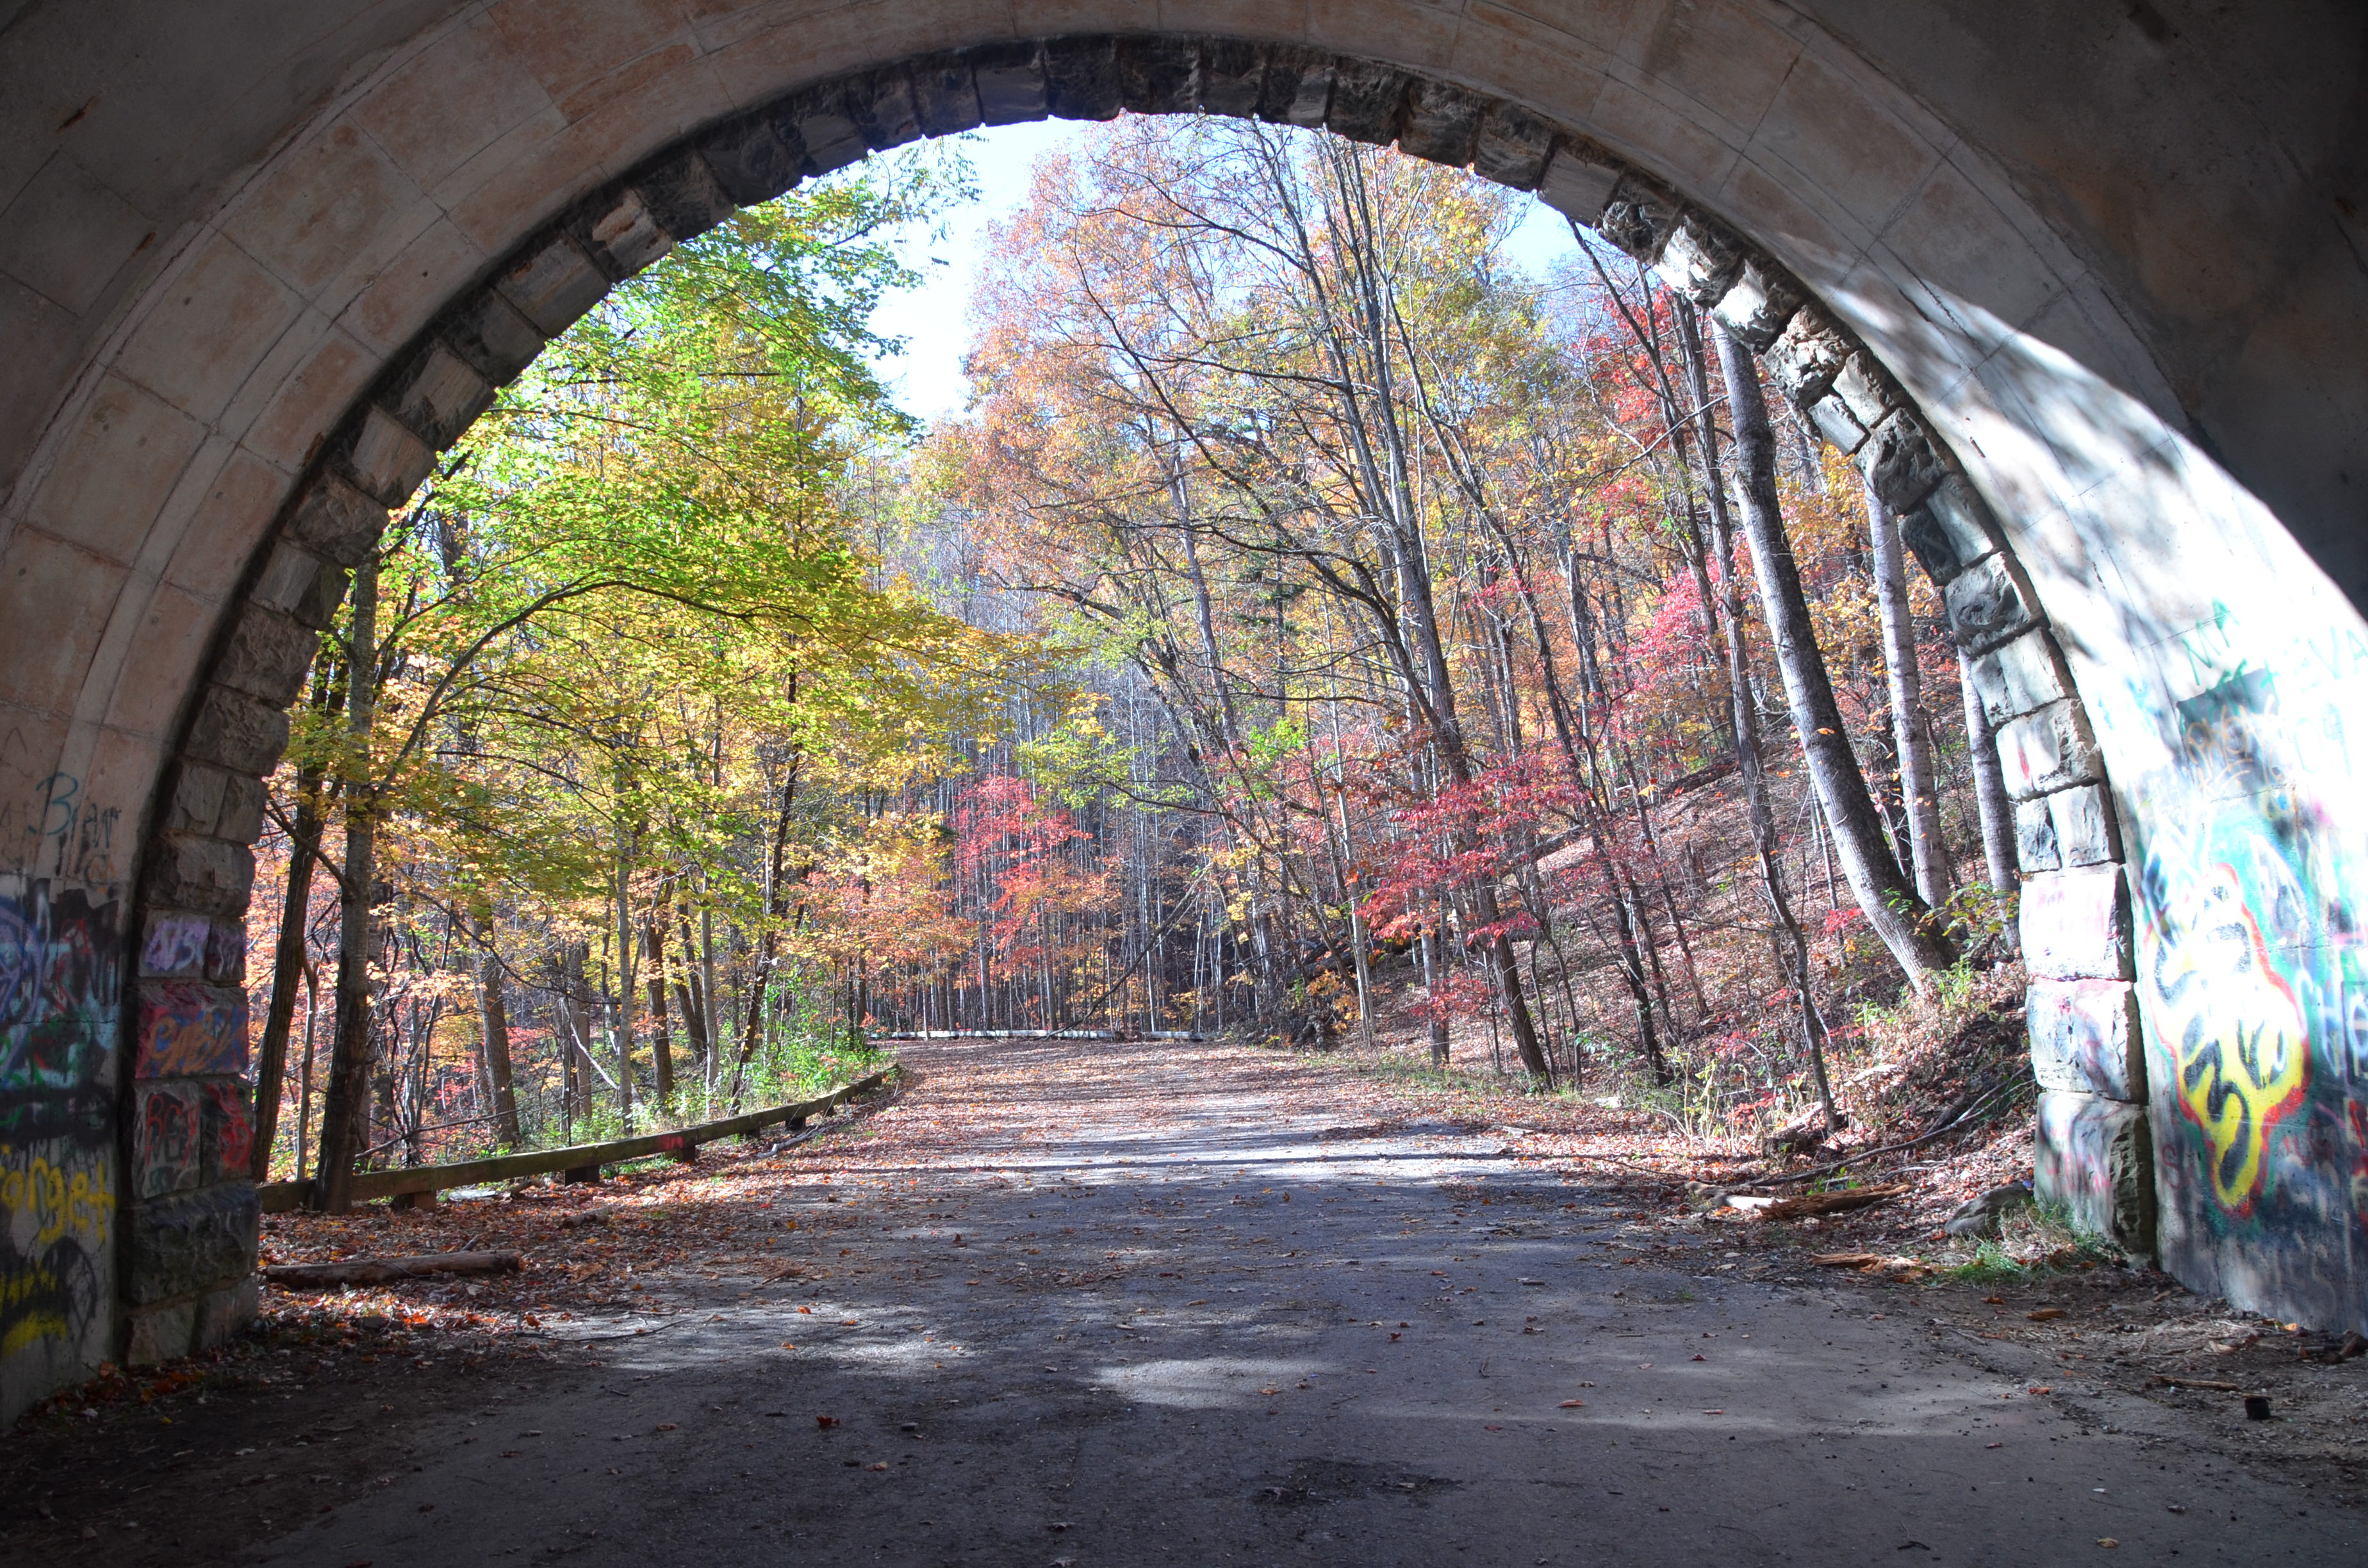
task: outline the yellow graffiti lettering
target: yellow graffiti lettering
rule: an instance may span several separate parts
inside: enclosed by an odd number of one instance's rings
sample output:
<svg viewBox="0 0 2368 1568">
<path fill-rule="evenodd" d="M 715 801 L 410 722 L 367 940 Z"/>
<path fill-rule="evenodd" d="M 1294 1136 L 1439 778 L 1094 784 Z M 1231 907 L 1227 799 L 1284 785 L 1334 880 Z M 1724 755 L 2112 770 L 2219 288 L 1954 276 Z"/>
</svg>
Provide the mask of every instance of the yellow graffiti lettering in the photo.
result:
<svg viewBox="0 0 2368 1568">
<path fill-rule="evenodd" d="M 2267 1148 L 2275 1123 L 2300 1103 L 2307 1085 L 2310 1057 L 2307 1023 L 2294 992 L 2271 967 L 2265 944 L 2233 870 L 2224 865 L 2186 900 L 2180 923 L 2163 937 L 2153 965 L 2153 984 L 2176 1065 L 2178 1103 L 2203 1132 L 2211 1155 L 2207 1168 L 2214 1196 L 2225 1208 L 2241 1211 L 2250 1207 L 2267 1180 Z"/>
<path fill-rule="evenodd" d="M 15 1233 L 22 1218 L 31 1219 L 31 1245 L 42 1248 L 71 1233 L 102 1242 L 107 1236 L 116 1204 L 105 1170 L 70 1172 L 42 1156 L 35 1156 L 28 1166 L 0 1175 L 0 1227 Z"/>
</svg>

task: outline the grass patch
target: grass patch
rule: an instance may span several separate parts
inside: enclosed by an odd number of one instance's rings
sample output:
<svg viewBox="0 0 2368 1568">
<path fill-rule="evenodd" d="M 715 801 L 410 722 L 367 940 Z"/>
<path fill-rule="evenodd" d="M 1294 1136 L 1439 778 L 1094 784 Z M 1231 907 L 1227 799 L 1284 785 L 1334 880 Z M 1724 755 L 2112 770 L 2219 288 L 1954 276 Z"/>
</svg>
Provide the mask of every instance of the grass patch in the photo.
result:
<svg viewBox="0 0 2368 1568">
<path fill-rule="evenodd" d="M 2121 1261 L 2121 1251 L 2106 1238 L 2078 1229 L 2066 1209 L 2055 1204 L 2034 1204 L 2003 1215 L 1998 1237 L 1975 1242 L 1970 1256 L 1941 1267 L 1942 1277 L 1968 1284 L 2009 1283 L 2056 1273 Z"/>
</svg>

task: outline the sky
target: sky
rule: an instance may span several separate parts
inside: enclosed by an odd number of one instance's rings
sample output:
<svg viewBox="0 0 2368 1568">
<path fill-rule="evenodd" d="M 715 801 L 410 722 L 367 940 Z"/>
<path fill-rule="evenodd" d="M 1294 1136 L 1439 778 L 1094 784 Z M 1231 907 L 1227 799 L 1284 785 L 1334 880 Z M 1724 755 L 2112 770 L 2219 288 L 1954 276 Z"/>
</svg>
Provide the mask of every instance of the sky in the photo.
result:
<svg viewBox="0 0 2368 1568">
<path fill-rule="evenodd" d="M 968 310 L 989 225 L 1011 215 L 1024 200 L 1036 163 L 1044 153 L 1073 145 L 1088 127 L 1076 121 L 1046 120 L 994 128 L 977 134 L 968 146 L 979 189 L 979 199 L 947 215 L 942 240 L 917 233 L 903 243 L 904 259 L 928 278 L 924 284 L 892 297 L 873 319 L 877 331 L 907 340 L 905 353 L 880 362 L 879 369 L 906 412 L 933 423 L 961 413 L 967 392 L 961 364 L 970 339 Z M 1541 277 L 1551 260 L 1573 247 L 1567 227 L 1559 214 L 1535 202 L 1507 244 L 1508 258 Z"/>
</svg>

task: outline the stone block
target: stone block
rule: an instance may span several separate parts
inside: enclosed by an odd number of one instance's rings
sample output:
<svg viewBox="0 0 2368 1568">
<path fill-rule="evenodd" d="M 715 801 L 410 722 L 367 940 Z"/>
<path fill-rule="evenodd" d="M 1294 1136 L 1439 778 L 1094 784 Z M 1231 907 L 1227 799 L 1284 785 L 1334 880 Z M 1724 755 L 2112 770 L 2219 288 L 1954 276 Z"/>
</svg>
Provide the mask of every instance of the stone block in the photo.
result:
<svg viewBox="0 0 2368 1568">
<path fill-rule="evenodd" d="M 1483 101 L 1451 85 L 1425 79 L 1417 81 L 1409 87 L 1398 137 L 1399 151 L 1432 162 L 1461 167 L 1471 163 L 1484 107 Z"/>
<path fill-rule="evenodd" d="M 135 1204 L 132 1209 L 130 1300 L 138 1306 L 236 1285 L 253 1274 L 259 1228 L 259 1208 L 253 1184 L 242 1180 Z"/>
<path fill-rule="evenodd" d="M 143 982 L 138 989 L 135 1077 L 152 1079 L 243 1074 L 247 1068 L 247 1001 L 244 986 L 219 986 L 187 981 Z"/>
<path fill-rule="evenodd" d="M 1266 74 L 1257 112 L 1258 118 L 1269 122 L 1315 129 L 1325 125 L 1334 81 L 1334 56 L 1301 46 L 1277 45 L 1268 51 Z"/>
<path fill-rule="evenodd" d="M 1201 46 L 1199 85 L 1200 107 L 1205 113 L 1247 119 L 1256 114 L 1264 97 L 1266 74 L 1269 52 L 1268 47 L 1238 39 L 1212 39 Z"/>
<path fill-rule="evenodd" d="M 251 797 L 248 788 L 260 791 L 260 782 L 247 775 L 184 759 L 176 765 L 165 818 L 165 831 L 222 839 L 238 844 L 251 844 L 255 838 L 221 832 L 226 811 L 243 821 Z"/>
<path fill-rule="evenodd" d="M 1952 632 L 1959 645 L 1975 653 L 1984 653 L 2035 626 L 2037 620 L 2015 573 L 2003 556 L 1993 555 L 1958 574 L 1944 585 L 1943 596 Z"/>
<path fill-rule="evenodd" d="M 259 1278 L 251 1277 L 202 1296 L 196 1304 L 191 1343 L 192 1354 L 226 1345 L 256 1322 L 259 1314 Z"/>
<path fill-rule="evenodd" d="M 254 875 L 253 853 L 247 846 L 204 835 L 169 832 L 159 835 L 152 852 L 148 897 L 156 903 L 224 915 L 243 915 Z"/>
<path fill-rule="evenodd" d="M 2033 979 L 2129 981 L 2133 979 L 2130 903 L 2121 866 L 2111 864 L 2032 874 L 2021 881 L 2018 931 L 2027 968 Z"/>
<path fill-rule="evenodd" d="M 172 791 L 167 801 L 165 824 L 166 832 L 211 835 L 220 817 L 225 785 L 230 774 L 224 769 L 183 759 L 176 766 Z"/>
<path fill-rule="evenodd" d="M 354 567 L 374 550 L 387 525 L 389 507 L 334 474 L 318 475 L 291 511 L 286 529 L 288 538 L 334 564 L 343 567 Z"/>
<path fill-rule="evenodd" d="M 1702 309 L 1713 308 L 1725 296 L 1742 268 L 1744 252 L 1741 244 L 1700 213 L 1687 211 L 1671 231 L 1654 267 L 1665 284 Z"/>
<path fill-rule="evenodd" d="M 212 835 L 233 843 L 251 846 L 260 837 L 268 797 L 267 789 L 262 779 L 233 772 L 225 777 L 221 808 L 212 829 Z"/>
<path fill-rule="evenodd" d="M 1190 113 L 1198 107 L 1200 93 L 1200 59 L 1198 43 L 1189 38 L 1165 37 L 1128 37 L 1118 41 L 1116 56 L 1122 108 L 1140 113 Z"/>
<path fill-rule="evenodd" d="M 969 58 L 956 51 L 925 55 L 910 62 L 909 71 L 913 84 L 915 110 L 923 134 L 929 136 L 943 136 L 974 129 L 983 124 L 983 113 Z"/>
<path fill-rule="evenodd" d="M 1632 256 L 1649 265 L 1656 259 L 1679 222 L 1681 207 L 1676 197 L 1655 182 L 1632 170 L 1622 176 L 1595 227 L 1603 237 Z"/>
<path fill-rule="evenodd" d="M 2151 1257 L 2155 1245 L 2155 1207 L 2150 1127 L 2145 1108 L 2089 1095 L 2049 1090 L 2040 1096 L 2034 1152 L 2035 1191 L 2041 1201 L 2063 1206 L 2078 1229 L 2111 1240 L 2133 1256 Z"/>
<path fill-rule="evenodd" d="M 354 486 L 392 509 L 401 507 L 434 468 L 434 452 L 398 420 L 379 407 L 368 406 L 349 419 L 332 447 Z"/>
<path fill-rule="evenodd" d="M 2062 864 L 2066 869 L 2102 864 L 2122 858 L 2115 816 L 2102 785 L 2077 786 L 2044 797 Z"/>
<path fill-rule="evenodd" d="M 795 186 L 802 177 L 799 153 L 782 141 L 768 119 L 758 116 L 731 121 L 706 133 L 697 142 L 698 151 L 720 189 L 735 204 L 747 207 L 773 199 Z"/>
<path fill-rule="evenodd" d="M 319 649 L 320 632 L 279 611 L 251 603 L 242 608 L 213 670 L 216 681 L 277 706 L 289 705 L 301 691 Z"/>
<path fill-rule="evenodd" d="M 632 176 L 632 186 L 660 227 L 677 244 L 693 239 L 734 214 L 738 204 L 716 178 L 706 160 L 694 150 L 684 150 L 658 160 Z M 767 138 L 778 146 L 778 139 L 766 132 Z"/>
<path fill-rule="evenodd" d="M 799 155 L 801 172 L 809 178 L 857 163 L 869 150 L 868 140 L 846 106 L 844 86 L 833 85 L 791 96 L 770 117 L 777 134 Z"/>
<path fill-rule="evenodd" d="M 1056 39 L 1045 44 L 1047 112 L 1053 118 L 1081 120 L 1107 120 L 1116 117 L 1122 106 L 1114 40 L 1105 37 Z"/>
<path fill-rule="evenodd" d="M 1408 82 L 1405 74 L 1388 66 L 1368 61 L 1342 60 L 1336 62 L 1325 125 L 1339 135 L 1372 145 L 1388 145 L 1397 137 Z"/>
<path fill-rule="evenodd" d="M 1474 142 L 1472 163 L 1474 172 L 1495 183 L 1520 190 L 1534 190 L 1540 182 L 1554 142 L 1553 128 L 1515 105 L 1497 101 L 1489 106 L 1481 121 Z"/>
<path fill-rule="evenodd" d="M 325 630 L 332 625 L 348 584 L 347 573 L 329 565 L 305 548 L 283 541 L 273 546 L 249 596 L 249 603 L 278 610 L 314 631 Z"/>
<path fill-rule="evenodd" d="M 1992 728 L 2070 696 L 2044 631 L 2034 627 L 1970 661 L 1969 667 L 1976 694 Z"/>
<path fill-rule="evenodd" d="M 1772 263 L 1747 256 L 1734 281 L 1712 312 L 1731 336 L 1757 354 L 1765 353 L 1782 335 L 1803 303 L 1803 295 L 1797 285 Z"/>
<path fill-rule="evenodd" d="M 611 280 L 566 233 L 556 233 L 529 245 L 495 277 L 495 289 L 546 340 L 557 336 L 607 295 Z"/>
<path fill-rule="evenodd" d="M 1997 733 L 2002 770 L 2009 795 L 2020 802 L 2102 778 L 2093 743 L 2069 700 L 2047 707 L 1999 727 Z"/>
<path fill-rule="evenodd" d="M 1893 410 L 1903 405 L 1905 399 L 1891 386 L 1888 377 L 1864 350 L 1851 354 L 1835 378 L 1832 389 L 1861 424 L 1872 430 L 1883 424 Z"/>
<path fill-rule="evenodd" d="M 839 103 L 870 150 L 880 151 L 901 146 L 921 138 L 924 134 L 913 78 L 909 70 L 900 65 L 852 77 L 841 84 Z"/>
<path fill-rule="evenodd" d="M 401 358 L 381 379 L 374 398 L 431 449 L 450 446 L 494 402 L 495 386 L 450 347 L 431 335 Z"/>
<path fill-rule="evenodd" d="M 181 911 L 161 910 L 148 914 L 142 938 L 140 973 L 146 978 L 202 978 L 213 922 L 206 915 Z"/>
<path fill-rule="evenodd" d="M 2043 1088 L 2094 1095 L 2127 1103 L 2145 1104 L 2146 1083 L 2135 987 L 2119 981 L 2035 981 L 2027 989 L 2026 1012 L 2034 1078 Z"/>
<path fill-rule="evenodd" d="M 218 918 L 211 921 L 207 941 L 203 972 L 206 980 L 216 984 L 244 987 L 246 976 L 247 936 L 244 921 Z"/>
<path fill-rule="evenodd" d="M 1041 46 L 1034 41 L 1009 41 L 975 47 L 966 51 L 982 123 L 992 126 L 1044 119 L 1048 111 L 1048 96 Z"/>
<path fill-rule="evenodd" d="M 1846 455 L 1855 454 L 1867 440 L 1868 431 L 1839 395 L 1829 392 L 1802 407 L 1803 415 L 1822 437 Z"/>
<path fill-rule="evenodd" d="M 286 745 L 289 730 L 287 716 L 281 707 L 220 685 L 210 685 L 202 697 L 186 747 L 187 756 L 258 777 L 267 776 L 277 764 Z"/>
<path fill-rule="evenodd" d="M 1538 187 L 1538 199 L 1581 226 L 1592 227 L 1598 222 L 1626 169 L 1610 153 L 1583 142 L 1565 137 L 1558 140 Z"/>
<path fill-rule="evenodd" d="M 196 1188 L 202 1185 L 202 1086 L 191 1082 L 141 1083 L 135 1086 L 131 1184 L 135 1198 L 143 1200 Z"/>
<path fill-rule="evenodd" d="M 1904 517 L 1924 501 L 1950 475 L 1922 425 L 1913 415 L 1898 411 L 1873 426 L 1869 445 L 1860 455 L 1861 465 L 1873 489 L 1894 517 Z M 1836 393 L 1851 403 L 1844 389 L 1853 372 L 1848 368 L 1836 383 Z M 1854 367 L 1861 361 L 1855 357 L 1850 364 Z"/>
<path fill-rule="evenodd" d="M 1765 352 L 1763 361 L 1771 381 L 1794 403 L 1812 403 L 1825 394 L 1852 351 L 1852 345 L 1815 307 L 1805 306 L 1796 312 L 1783 332 Z"/>
<path fill-rule="evenodd" d="M 1993 525 L 1987 506 L 1961 475 L 1946 476 L 1918 507 L 1899 514 L 1902 538 L 1935 583 L 1944 585 L 1974 562 L 1998 551 L 2001 538 Z"/>
<path fill-rule="evenodd" d="M 129 1313 L 129 1335 L 126 1355 L 127 1364 L 136 1367 L 154 1365 L 185 1357 L 192 1352 L 197 1308 L 196 1302 L 179 1302 Z"/>
<path fill-rule="evenodd" d="M 534 322 L 497 289 L 485 288 L 464 297 L 439 315 L 434 329 L 440 338 L 494 385 L 506 385 L 539 356 L 546 337 Z"/>
<path fill-rule="evenodd" d="M 253 1146 L 254 1115 L 249 1092 L 244 1080 L 214 1080 L 199 1085 L 200 1173 L 204 1183 L 247 1179 Z"/>
<path fill-rule="evenodd" d="M 608 191 L 583 205 L 566 225 L 585 250 L 611 279 L 620 280 L 634 275 L 669 253 L 675 243 L 639 192 L 630 187 Z"/>
<path fill-rule="evenodd" d="M 2063 860 L 2046 796 L 2019 802 L 2014 805 L 2017 864 L 2023 875 L 2063 869 Z"/>
</svg>

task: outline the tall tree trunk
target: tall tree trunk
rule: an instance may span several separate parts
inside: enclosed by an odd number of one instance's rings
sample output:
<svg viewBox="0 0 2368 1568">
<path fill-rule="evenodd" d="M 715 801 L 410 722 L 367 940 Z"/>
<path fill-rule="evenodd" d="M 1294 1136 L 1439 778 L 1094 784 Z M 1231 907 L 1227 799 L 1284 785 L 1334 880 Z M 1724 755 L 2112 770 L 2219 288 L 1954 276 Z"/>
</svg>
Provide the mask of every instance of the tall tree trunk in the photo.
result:
<svg viewBox="0 0 2368 1568">
<path fill-rule="evenodd" d="M 310 899 L 323 828 L 317 796 L 324 778 L 318 767 L 301 767 L 295 784 L 296 811 L 291 827 L 288 880 L 275 946 L 272 989 L 259 1047 L 250 1178 L 258 1183 L 268 1180 L 275 1141 L 298 986 L 305 974 Z M 325 707 L 325 680 L 316 691 L 316 706 Z"/>
<path fill-rule="evenodd" d="M 479 925 L 481 949 L 478 985 L 486 1064 L 491 1082 L 496 1138 L 503 1145 L 515 1149 L 523 1142 L 516 1103 L 513 1065 L 501 961 L 494 947 L 490 924 Z"/>
<path fill-rule="evenodd" d="M 666 895 L 655 900 L 644 937 L 649 963 L 648 984 L 655 1091 L 662 1104 L 671 1104 L 675 1087 L 674 1064 L 671 1049 L 667 966 L 666 955 L 666 926 L 670 905 Z"/>
<path fill-rule="evenodd" d="M 1813 784 L 1826 814 L 1846 877 L 1861 909 L 1918 995 L 1930 994 L 1932 972 L 1954 961 L 1949 943 L 1931 923 L 1930 910 L 1897 866 L 1854 756 L 1815 635 L 1809 610 L 1779 506 L 1774 475 L 1774 442 L 1751 354 L 1720 328 L 1715 333 L 1722 369 L 1727 381 L 1745 527 L 1779 668 Z"/>
<path fill-rule="evenodd" d="M 1969 656 L 1960 649 L 1958 660 L 1972 777 L 1990 884 L 2001 893 L 2012 892 L 2020 882 L 2012 806 L 2005 783 L 1995 735 L 1975 686 Z M 2014 939 L 2011 923 L 2008 927 L 2009 941 Z"/>
<path fill-rule="evenodd" d="M 621 820 L 617 827 L 617 856 L 614 881 L 615 912 L 614 931 L 618 948 L 615 994 L 614 1032 L 619 1071 L 617 1082 L 621 1121 L 624 1131 L 630 1135 L 633 1128 L 635 1076 L 634 1059 L 635 975 L 634 941 L 630 903 L 631 842 Z"/>
<path fill-rule="evenodd" d="M 719 1074 L 718 1042 L 722 1038 L 716 966 L 712 905 L 704 897 L 700 908 L 700 942 L 698 1007 L 700 1028 L 703 1082 L 712 1086 Z"/>
<path fill-rule="evenodd" d="M 766 926 L 759 937 L 759 948 L 747 987 L 747 1002 L 742 1039 L 733 1074 L 731 1093 L 736 1102 L 746 1069 L 762 1042 L 766 992 L 778 949 L 780 921 L 787 914 L 786 880 L 786 851 L 803 756 L 794 755 L 787 761 L 780 804 L 768 849 Z M 796 698 L 795 676 L 789 688 L 792 703 Z"/>
<path fill-rule="evenodd" d="M 1449 1027 L 1441 1010 L 1445 980 L 1445 945 L 1443 929 L 1437 922 L 1428 925 L 1419 937 L 1421 960 L 1425 987 L 1432 1005 L 1428 1035 L 1433 1066 L 1443 1067 L 1449 1063 L 1451 1047 Z"/>
<path fill-rule="evenodd" d="M 308 1155 L 315 1041 L 315 1027 L 318 1010 L 318 970 L 308 962 L 304 967 L 306 1006 L 302 1056 L 299 1073 L 299 1097 L 294 1170 L 295 1180 L 304 1180 L 308 1174 Z"/>
<path fill-rule="evenodd" d="M 341 793 L 346 834 L 338 960 L 335 988 L 330 1065 L 324 1096 L 314 1199 L 323 1212 L 343 1212 L 349 1205 L 352 1167 L 362 1142 L 367 1119 L 372 1006 L 370 970 L 375 952 L 374 892 L 376 799 L 370 744 L 374 725 L 379 653 L 376 632 L 380 564 L 373 554 L 358 566 L 353 581 L 347 712 L 347 777 Z"/>
<path fill-rule="evenodd" d="M 1832 1093 L 1826 1056 L 1827 1029 L 1815 1000 L 1806 937 L 1788 898 L 1782 872 L 1781 846 L 1767 790 L 1749 658 L 1748 623 L 1735 568 L 1732 523 L 1718 460 L 1715 425 L 1705 413 L 1701 434 L 1712 535 L 1711 549 L 1717 568 L 1716 617 L 1725 653 L 1735 744 L 1763 898 L 1775 928 L 1772 934 L 1781 969 L 1789 974 L 1801 1023 L 1803 1040 L 1828 1133 L 1839 1125 L 1840 1116 Z M 1680 308 L 1680 330 L 1696 407 L 1707 411 L 1710 402 L 1706 359 L 1692 312 Z"/>
<path fill-rule="evenodd" d="M 1918 893 L 1935 910 L 1945 903 L 1953 889 L 1953 878 L 1941 824 L 1930 727 L 1926 714 L 1905 566 L 1905 554 L 1896 524 L 1870 482 L 1865 490 L 1873 549 L 1877 602 L 1881 619 L 1902 795 Z"/>
</svg>

